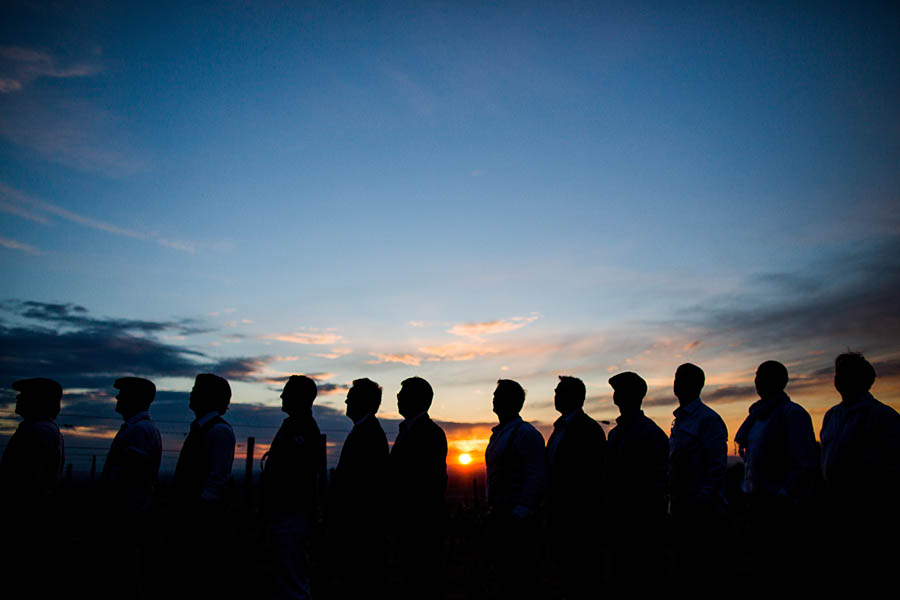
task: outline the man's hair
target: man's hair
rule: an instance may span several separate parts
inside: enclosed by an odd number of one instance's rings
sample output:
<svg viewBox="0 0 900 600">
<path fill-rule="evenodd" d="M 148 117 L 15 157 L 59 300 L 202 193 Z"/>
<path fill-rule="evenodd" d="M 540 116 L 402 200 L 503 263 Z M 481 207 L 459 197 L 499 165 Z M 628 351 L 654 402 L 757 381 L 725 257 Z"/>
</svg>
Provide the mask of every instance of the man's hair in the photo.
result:
<svg viewBox="0 0 900 600">
<path fill-rule="evenodd" d="M 572 376 L 560 375 L 559 377 L 561 390 L 563 391 L 566 398 L 570 398 L 576 401 L 579 406 L 583 406 L 586 396 L 586 389 L 585 385 L 581 379 Z"/>
<path fill-rule="evenodd" d="M 417 403 L 419 409 L 426 411 L 430 408 L 433 400 L 433 390 L 428 381 L 418 376 L 415 376 L 402 381 L 401 386 L 409 392 Z"/>
<path fill-rule="evenodd" d="M 291 375 L 285 385 L 285 389 L 289 394 L 291 400 L 297 400 L 311 404 L 315 399 L 317 395 L 317 385 L 313 379 L 304 375 Z"/>
<path fill-rule="evenodd" d="M 352 381 L 352 387 L 355 391 L 356 396 L 360 403 L 360 407 L 366 412 L 373 414 L 377 412 L 380 406 L 382 398 L 382 388 L 375 382 L 367 378 L 363 378 Z"/>
<path fill-rule="evenodd" d="M 691 363 L 684 363 L 677 368 L 675 375 L 676 378 L 683 382 L 687 390 L 698 396 L 705 383 L 705 374 L 701 368 Z"/>
<path fill-rule="evenodd" d="M 757 375 L 761 377 L 766 383 L 770 383 L 783 392 L 789 380 L 788 370 L 782 363 L 772 360 L 761 363 L 757 370 Z"/>
<path fill-rule="evenodd" d="M 501 392 L 501 395 L 509 398 L 513 403 L 512 407 L 516 408 L 516 412 L 520 412 L 524 406 L 525 396 L 525 391 L 519 383 L 513 380 L 503 379 L 499 379 L 497 382 L 498 386 L 497 391 Z"/>
<path fill-rule="evenodd" d="M 872 387 L 877 376 L 874 368 L 865 358 L 862 353 L 852 352 L 846 352 L 837 356 L 835 360 L 835 375 L 840 377 L 856 386 L 867 391 Z"/>
<path fill-rule="evenodd" d="M 195 382 L 200 385 L 202 390 L 209 401 L 213 409 L 221 415 L 226 412 L 230 402 L 231 394 L 231 389 L 227 380 L 217 375 L 210 373 L 201 373 L 196 376 Z"/>
</svg>

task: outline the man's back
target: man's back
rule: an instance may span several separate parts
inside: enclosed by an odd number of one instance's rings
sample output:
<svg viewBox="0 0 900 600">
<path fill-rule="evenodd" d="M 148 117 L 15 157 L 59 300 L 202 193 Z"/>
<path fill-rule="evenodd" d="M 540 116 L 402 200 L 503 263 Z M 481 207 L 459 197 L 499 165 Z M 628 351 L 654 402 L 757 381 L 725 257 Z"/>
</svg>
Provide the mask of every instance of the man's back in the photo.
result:
<svg viewBox="0 0 900 600">
<path fill-rule="evenodd" d="M 487 482 L 488 500 L 491 508 L 502 513 L 512 513 L 517 511 L 524 516 L 532 516 L 537 509 L 543 496 L 546 478 L 545 451 L 543 437 L 532 425 L 517 417 L 511 421 L 495 427 L 486 451 Z"/>
<path fill-rule="evenodd" d="M 0 463 L 0 481 L 4 495 L 3 502 L 20 504 L 24 508 L 34 508 L 33 503 L 42 503 L 50 499 L 56 490 L 64 460 L 64 451 L 63 440 L 58 427 L 53 420 L 42 418 L 29 418 L 20 423 L 7 445 Z"/>
<path fill-rule="evenodd" d="M 622 511 L 636 516 L 661 517 L 666 513 L 666 492 L 668 473 L 669 443 L 665 432 L 641 411 L 637 414 L 619 417 L 616 426 L 609 432 L 609 483 L 610 497 L 616 511 Z"/>
<path fill-rule="evenodd" d="M 156 482 L 161 461 L 162 443 L 159 431 L 147 411 L 143 411 L 125 421 L 113 441 L 104 465 L 102 478 L 109 487 L 117 512 L 133 514 L 146 510 L 150 507 L 153 490 Z"/>
<path fill-rule="evenodd" d="M 784 392 L 757 402 L 750 407 L 749 415 L 734 437 L 744 459 L 745 473 L 744 491 L 748 493 L 790 498 L 795 501 L 808 500 L 817 476 L 817 450 L 810 416 L 803 407 L 793 402 Z"/>
<path fill-rule="evenodd" d="M 395 498 L 398 510 L 406 514 L 421 513 L 430 513 L 443 508 L 447 482 L 446 458 L 447 454 L 447 441 L 443 430 L 426 415 L 422 416 L 399 434 L 390 451 L 390 465 Z"/>
<path fill-rule="evenodd" d="M 265 456 L 261 482 L 261 501 L 263 511 L 272 517 L 299 512 L 314 514 L 317 508 L 317 498 L 318 478 L 324 459 L 324 450 L 321 439 L 321 434 L 315 419 L 310 415 L 292 416 L 285 419 L 275 436 L 269 449 Z"/>
<path fill-rule="evenodd" d="M 345 440 L 336 469 L 333 493 L 337 504 L 336 508 L 344 514 L 343 518 L 355 521 L 367 521 L 373 518 L 383 518 L 379 513 L 385 502 L 383 495 L 379 490 L 383 489 L 387 474 L 389 454 L 387 439 L 378 419 L 373 415 L 369 415 L 355 425 Z"/>
<path fill-rule="evenodd" d="M 721 417 L 698 398 L 676 410 L 670 438 L 670 490 L 673 516 L 683 510 L 718 511 L 724 507 L 724 482 L 727 463 L 727 429 Z"/>
<path fill-rule="evenodd" d="M 221 503 L 227 502 L 231 484 L 231 472 L 234 454 L 235 440 L 233 431 L 228 423 L 219 415 L 207 416 L 195 421 L 182 447 L 173 477 L 173 487 L 184 504 L 190 505 L 202 501 Z"/>
<path fill-rule="evenodd" d="M 583 510 L 587 508 L 597 508 L 602 500 L 605 488 L 607 452 L 607 442 L 605 433 L 599 423 L 580 410 L 572 416 L 571 421 L 565 424 L 565 429 L 556 426 L 547 443 L 548 483 L 548 501 L 551 519 L 567 517 L 578 519 L 583 517 Z"/>
<path fill-rule="evenodd" d="M 826 413 L 820 435 L 822 446 L 822 467 L 826 485 L 833 497 L 842 502 L 853 502 L 861 505 L 874 504 L 881 506 L 891 505 L 896 502 L 900 475 L 900 415 L 892 408 L 878 401 L 869 393 L 855 404 L 841 403 L 833 407 Z"/>
</svg>

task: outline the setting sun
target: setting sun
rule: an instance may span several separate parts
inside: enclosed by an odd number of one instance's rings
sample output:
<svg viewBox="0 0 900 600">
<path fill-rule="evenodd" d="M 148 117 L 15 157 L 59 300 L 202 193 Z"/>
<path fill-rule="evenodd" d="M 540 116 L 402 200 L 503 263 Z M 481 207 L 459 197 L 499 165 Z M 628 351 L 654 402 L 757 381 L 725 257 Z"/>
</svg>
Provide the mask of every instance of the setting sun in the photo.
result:
<svg viewBox="0 0 900 600">
<path fill-rule="evenodd" d="M 458 459 L 461 464 L 465 465 L 469 464 L 472 460 L 472 458 L 470 454 L 468 454 L 464 453 L 459 455 Z"/>
</svg>

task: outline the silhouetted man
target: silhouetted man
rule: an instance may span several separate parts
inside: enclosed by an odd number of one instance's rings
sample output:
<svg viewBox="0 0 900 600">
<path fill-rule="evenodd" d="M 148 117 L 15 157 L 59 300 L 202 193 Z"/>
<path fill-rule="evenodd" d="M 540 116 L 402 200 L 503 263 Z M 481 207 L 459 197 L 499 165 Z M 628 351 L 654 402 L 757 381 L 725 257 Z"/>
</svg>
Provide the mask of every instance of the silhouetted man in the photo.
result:
<svg viewBox="0 0 900 600">
<path fill-rule="evenodd" d="M 656 592 L 655 575 L 643 580 L 641 573 L 659 573 L 662 563 L 662 531 L 666 516 L 669 448 L 667 436 L 657 424 L 643 414 L 641 405 L 648 388 L 646 382 L 635 372 L 622 372 L 610 378 L 609 383 L 614 390 L 613 401 L 620 411 L 616 426 L 609 433 L 609 522 L 613 526 L 609 544 L 612 558 L 614 588 L 621 592 L 633 591 L 637 581 L 648 581 L 642 588 L 650 592 Z"/>
<path fill-rule="evenodd" d="M 143 519 L 151 507 L 153 490 L 156 483 L 161 460 L 162 443 L 160 433 L 150 415 L 149 408 L 155 396 L 156 388 L 152 381 L 135 377 L 124 377 L 116 380 L 113 387 L 119 390 L 115 410 L 122 416 L 124 423 L 113 440 L 106 458 L 101 478 L 107 487 L 114 512 L 125 523 L 134 523 Z"/>
<path fill-rule="evenodd" d="M 382 388 L 375 382 L 365 378 L 355 380 L 347 395 L 346 414 L 354 424 L 343 445 L 338 464 L 334 473 L 332 523 L 336 535 L 334 540 L 339 546 L 344 596 L 349 598 L 378 597 L 381 592 L 386 542 L 386 530 L 385 525 L 387 505 L 385 495 L 389 475 L 388 470 L 389 451 L 386 436 L 375 414 L 381 405 Z"/>
<path fill-rule="evenodd" d="M 124 377 L 116 380 L 113 385 L 118 391 L 115 409 L 125 420 L 112 442 L 105 461 L 101 479 L 108 494 L 109 526 L 112 542 L 110 564 L 117 595 L 121 596 L 123 590 L 135 591 L 140 596 L 147 591 L 146 561 L 152 551 L 155 533 L 151 517 L 151 506 L 161 461 L 162 444 L 160 434 L 150 415 L 149 408 L 155 396 L 156 387 L 150 380 L 134 377 Z"/>
<path fill-rule="evenodd" d="M 391 449 L 390 462 L 394 500 L 395 528 L 401 584 L 401 596 L 408 598 L 436 598 L 442 594 L 443 550 L 446 522 L 445 494 L 447 483 L 447 441 L 443 430 L 431 420 L 427 412 L 433 401 L 433 390 L 427 381 L 418 376 L 404 380 L 397 395 L 398 412 L 405 418 L 399 425 L 399 433 Z"/>
<path fill-rule="evenodd" d="M 759 365 L 755 379 L 755 386 L 760 399 L 750 407 L 749 414 L 734 437 L 745 465 L 743 488 L 749 499 L 749 544 L 757 582 L 764 588 L 791 579 L 796 583 L 805 578 L 806 569 L 797 569 L 797 564 L 808 552 L 809 531 L 807 525 L 809 505 L 817 477 L 818 455 L 811 418 L 803 407 L 791 401 L 784 391 L 789 379 L 787 368 L 778 361 L 766 361 Z"/>
<path fill-rule="evenodd" d="M 26 515 L 41 515 L 52 508 L 64 461 L 64 442 L 58 426 L 54 420 L 60 411 L 62 388 L 56 381 L 44 378 L 34 378 L 15 381 L 11 387 L 18 392 L 15 412 L 24 419 L 10 439 L 0 461 L 0 483 L 2 487 L 2 502 L 16 513 L 4 512 L 8 515 L 17 515 L 13 522 Z"/>
<path fill-rule="evenodd" d="M 705 374 L 699 367 L 690 363 L 684 363 L 675 371 L 674 393 L 679 402 L 670 434 L 670 482 L 671 510 L 675 531 L 677 571 L 682 575 L 677 581 L 685 588 L 694 590 L 711 589 L 721 574 L 718 560 L 721 556 L 719 520 L 724 513 L 725 505 L 724 494 L 727 463 L 727 429 L 721 417 L 701 401 L 700 394 L 705 382 Z M 691 569 L 688 565 L 698 560 L 709 565 L 708 574 Z"/>
<path fill-rule="evenodd" d="M 546 462 L 543 436 L 531 425 L 523 421 L 519 414 L 524 405 L 525 391 L 516 381 L 500 379 L 493 397 L 493 412 L 498 416 L 499 424 L 493 428 L 485 456 L 487 471 L 487 490 L 493 557 L 497 571 L 500 598 L 517 598 L 530 597 L 536 594 L 538 554 L 538 512 L 546 483 Z"/>
<path fill-rule="evenodd" d="M 900 416 L 897 411 L 875 399 L 869 391 L 877 378 L 875 370 L 862 354 L 848 352 L 838 356 L 835 361 L 834 386 L 843 399 L 825 414 L 820 437 L 822 445 L 822 466 L 828 498 L 826 527 L 829 533 L 825 539 L 836 546 L 828 551 L 837 560 L 831 567 L 840 581 L 873 587 L 893 582 L 896 558 L 895 546 L 900 532 L 896 511 L 900 492 Z"/>
<path fill-rule="evenodd" d="M 270 547 L 275 573 L 274 589 L 276 598 L 293 599 L 311 598 L 307 551 L 309 535 L 318 515 L 318 477 L 324 463 L 324 449 L 319 428 L 312 414 L 312 406 L 317 394 L 316 382 L 309 377 L 292 375 L 286 383 L 281 394 L 282 411 L 288 414 L 263 458 L 263 470 L 261 482 L 261 496 L 266 538 Z"/>
<path fill-rule="evenodd" d="M 15 412 L 24 419 L 9 439 L 0 461 L 0 506 L 5 517 L 5 526 L 2 558 L 4 570 L 26 584 L 38 586 L 29 592 L 34 595 L 35 590 L 55 592 L 53 572 L 58 569 L 57 536 L 55 532 L 55 520 L 58 515 L 57 490 L 64 462 L 64 443 L 58 427 L 54 420 L 59 413 L 63 390 L 58 382 L 44 378 L 33 378 L 15 381 L 11 387 L 18 392 Z"/>
<path fill-rule="evenodd" d="M 585 385 L 579 378 L 561 375 L 555 391 L 554 406 L 561 416 L 554 422 L 554 429 L 547 444 L 548 486 L 547 499 L 551 546 L 558 577 L 569 598 L 580 598 L 595 595 L 598 582 L 602 575 L 604 561 L 599 520 L 587 516 L 605 513 L 605 487 L 607 451 L 606 437 L 601 425 L 582 411 L 586 395 Z"/>
<path fill-rule="evenodd" d="M 235 437 L 232 428 L 222 417 L 227 410 L 231 396 L 230 386 L 224 378 L 209 373 L 197 375 L 189 400 L 189 407 L 196 416 L 180 452 L 173 479 L 173 487 L 180 509 L 182 533 L 187 536 L 181 549 L 184 553 L 182 567 L 188 568 L 191 577 L 186 579 L 190 595 L 229 596 L 229 587 L 219 574 L 223 566 L 229 562 L 230 543 L 229 524 L 224 521 L 228 507 L 232 485 L 231 474 L 234 455 Z"/>
</svg>

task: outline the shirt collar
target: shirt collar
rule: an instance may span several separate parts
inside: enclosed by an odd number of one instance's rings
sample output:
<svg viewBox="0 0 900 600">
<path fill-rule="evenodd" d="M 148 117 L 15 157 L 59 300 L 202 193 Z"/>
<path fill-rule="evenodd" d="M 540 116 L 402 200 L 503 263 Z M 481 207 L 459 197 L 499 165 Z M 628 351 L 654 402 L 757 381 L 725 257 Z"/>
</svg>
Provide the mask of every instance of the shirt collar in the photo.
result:
<svg viewBox="0 0 900 600">
<path fill-rule="evenodd" d="M 126 424 L 132 425 L 142 420 L 146 419 L 150 419 L 150 415 L 149 411 L 145 410 L 137 413 L 128 419 L 124 420 Z"/>
<path fill-rule="evenodd" d="M 197 427 L 202 427 L 211 420 L 218 415 L 218 411 L 213 410 L 197 418 L 192 424 L 192 426 Z"/>
<path fill-rule="evenodd" d="M 360 424 L 366 420 L 371 416 L 372 416 L 372 412 L 364 416 L 357 421 L 354 422 L 354 427 L 358 426 Z"/>
<path fill-rule="evenodd" d="M 517 415 L 515 418 L 503 424 L 498 424 L 492 428 L 492 432 L 496 434 L 500 434 L 504 432 L 508 429 L 514 426 L 523 421 L 521 416 Z"/>
<path fill-rule="evenodd" d="M 427 416 L 427 410 L 419 413 L 414 416 L 409 418 L 402 421 L 399 426 L 403 431 L 408 429 Z"/>
<path fill-rule="evenodd" d="M 875 402 L 874 398 L 869 391 L 860 396 L 858 400 L 854 402 L 849 404 L 842 401 L 841 403 L 845 408 L 845 410 L 849 411 L 856 410 L 860 408 L 868 406 Z"/>
<path fill-rule="evenodd" d="M 634 413 L 626 415 L 620 415 L 616 420 L 617 425 L 626 425 L 644 416 L 643 410 L 639 410 Z"/>
<path fill-rule="evenodd" d="M 694 414 L 700 409 L 701 403 L 699 396 L 696 399 L 683 406 L 680 406 L 673 411 L 673 415 L 677 418 L 684 416 L 689 416 Z"/>
<path fill-rule="evenodd" d="M 580 413 L 583 413 L 583 409 L 579 407 L 574 410 L 566 415 L 561 415 L 554 423 L 554 427 L 565 426 L 569 425 L 574 419 L 578 417 Z"/>
</svg>

